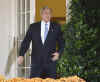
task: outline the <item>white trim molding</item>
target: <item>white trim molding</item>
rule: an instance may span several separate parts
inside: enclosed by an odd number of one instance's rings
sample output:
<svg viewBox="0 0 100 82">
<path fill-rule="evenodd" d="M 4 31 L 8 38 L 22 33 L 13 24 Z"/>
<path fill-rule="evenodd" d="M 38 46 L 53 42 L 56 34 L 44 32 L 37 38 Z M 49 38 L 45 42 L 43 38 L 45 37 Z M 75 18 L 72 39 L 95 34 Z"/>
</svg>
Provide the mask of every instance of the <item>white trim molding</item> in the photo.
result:
<svg viewBox="0 0 100 82">
<path fill-rule="evenodd" d="M 73 0 L 66 0 L 66 23 L 68 23 L 70 21 L 71 15 L 70 16 L 71 9 L 68 8 L 71 6 L 71 1 Z"/>
</svg>

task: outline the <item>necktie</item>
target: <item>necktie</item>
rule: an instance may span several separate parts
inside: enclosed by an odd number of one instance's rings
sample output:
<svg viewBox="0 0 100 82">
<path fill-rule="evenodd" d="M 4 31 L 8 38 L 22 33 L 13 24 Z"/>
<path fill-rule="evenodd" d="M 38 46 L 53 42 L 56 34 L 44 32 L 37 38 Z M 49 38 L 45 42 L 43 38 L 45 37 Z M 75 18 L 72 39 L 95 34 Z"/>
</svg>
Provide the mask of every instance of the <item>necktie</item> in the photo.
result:
<svg viewBox="0 0 100 82">
<path fill-rule="evenodd" d="M 44 36 L 44 40 L 45 42 L 48 32 L 48 24 L 45 24 L 45 29 Z"/>
</svg>

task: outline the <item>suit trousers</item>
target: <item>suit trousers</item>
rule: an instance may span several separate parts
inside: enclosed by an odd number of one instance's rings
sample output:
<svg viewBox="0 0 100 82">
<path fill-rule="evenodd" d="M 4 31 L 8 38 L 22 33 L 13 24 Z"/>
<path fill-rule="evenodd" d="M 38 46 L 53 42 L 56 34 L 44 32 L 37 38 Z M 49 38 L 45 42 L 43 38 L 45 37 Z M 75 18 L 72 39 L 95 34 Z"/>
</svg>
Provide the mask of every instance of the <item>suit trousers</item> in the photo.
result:
<svg viewBox="0 0 100 82">
<path fill-rule="evenodd" d="M 56 79 L 56 62 L 54 61 L 52 62 L 51 62 L 47 64 L 32 64 L 30 74 L 30 78 L 39 77 L 44 79 L 45 78 L 51 78 Z"/>
</svg>

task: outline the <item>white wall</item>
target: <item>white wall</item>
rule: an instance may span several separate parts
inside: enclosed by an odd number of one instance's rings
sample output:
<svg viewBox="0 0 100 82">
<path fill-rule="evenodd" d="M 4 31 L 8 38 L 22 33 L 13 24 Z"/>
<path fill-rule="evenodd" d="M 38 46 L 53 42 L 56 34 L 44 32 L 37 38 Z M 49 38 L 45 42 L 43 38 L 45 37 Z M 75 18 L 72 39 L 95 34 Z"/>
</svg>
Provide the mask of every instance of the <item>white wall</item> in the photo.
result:
<svg viewBox="0 0 100 82">
<path fill-rule="evenodd" d="M 17 16 L 16 7 L 16 0 L 1 0 L 0 3 L 0 75 L 3 75 L 7 78 L 11 78 L 16 77 L 16 58 L 15 60 L 16 56 L 15 58 L 16 54 L 16 50 L 17 49 L 13 48 L 13 40 L 14 36 L 17 37 L 17 25 L 16 20 Z M 31 6 L 31 16 L 30 23 L 34 22 L 35 10 L 35 0 L 31 0 L 31 3 L 32 1 L 30 8 Z"/>
<path fill-rule="evenodd" d="M 30 23 L 36 22 L 35 21 L 35 9 L 36 11 L 35 6 L 35 0 L 30 0 Z"/>
</svg>

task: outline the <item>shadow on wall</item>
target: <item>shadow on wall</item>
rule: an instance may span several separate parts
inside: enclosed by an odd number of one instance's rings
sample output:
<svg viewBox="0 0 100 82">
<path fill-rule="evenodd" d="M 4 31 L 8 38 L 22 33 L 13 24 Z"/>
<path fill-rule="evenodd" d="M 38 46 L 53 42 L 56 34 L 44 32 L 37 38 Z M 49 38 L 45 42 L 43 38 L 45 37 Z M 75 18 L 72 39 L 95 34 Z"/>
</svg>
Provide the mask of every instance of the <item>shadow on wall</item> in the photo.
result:
<svg viewBox="0 0 100 82">
<path fill-rule="evenodd" d="M 8 75 L 10 73 L 12 65 L 15 63 L 16 66 L 16 62 L 17 52 L 17 39 L 16 41 L 14 37 L 13 46 L 13 47 L 9 53 L 8 58 L 6 65 L 5 71 L 5 75 Z"/>
</svg>

